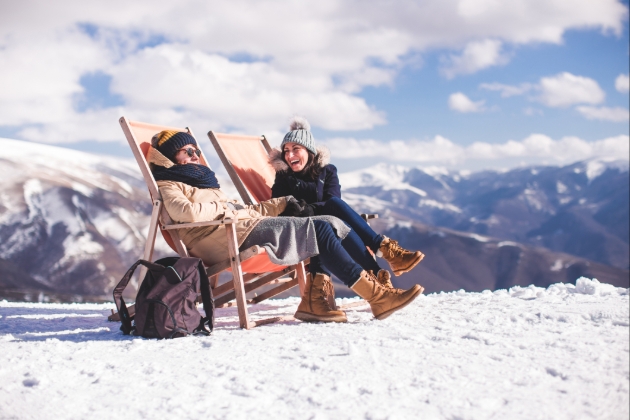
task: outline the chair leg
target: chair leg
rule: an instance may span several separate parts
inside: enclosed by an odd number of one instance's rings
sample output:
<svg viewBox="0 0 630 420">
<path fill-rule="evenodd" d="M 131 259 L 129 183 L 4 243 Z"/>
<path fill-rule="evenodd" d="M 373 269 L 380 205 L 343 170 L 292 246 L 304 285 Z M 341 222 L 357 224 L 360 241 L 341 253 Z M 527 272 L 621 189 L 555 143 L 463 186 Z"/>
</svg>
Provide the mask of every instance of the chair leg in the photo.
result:
<svg viewBox="0 0 630 420">
<path fill-rule="evenodd" d="M 302 297 L 304 296 L 304 292 L 306 285 L 306 274 L 305 269 L 304 262 L 299 262 L 301 263 L 296 264 L 295 268 L 296 270 L 296 275 L 300 292 L 300 296 Z"/>
<path fill-rule="evenodd" d="M 212 289 L 214 289 L 218 286 L 218 282 L 219 276 L 217 273 L 209 278 Z"/>
<path fill-rule="evenodd" d="M 243 275 L 238 250 L 238 245 L 235 227 L 233 223 L 226 223 L 225 227 L 227 236 L 228 250 L 230 258 L 233 277 L 235 295 L 239 318 L 240 328 L 249 329 L 256 325 L 250 322 L 247 307 L 246 296 L 244 286 Z"/>
<path fill-rule="evenodd" d="M 144 260 L 151 262 L 152 260 L 159 220 L 159 216 L 162 206 L 162 200 L 154 200 L 147 238 L 145 245 L 143 256 Z M 146 267 L 142 265 L 140 268 L 138 276 L 137 288 L 139 289 L 147 271 Z"/>
</svg>

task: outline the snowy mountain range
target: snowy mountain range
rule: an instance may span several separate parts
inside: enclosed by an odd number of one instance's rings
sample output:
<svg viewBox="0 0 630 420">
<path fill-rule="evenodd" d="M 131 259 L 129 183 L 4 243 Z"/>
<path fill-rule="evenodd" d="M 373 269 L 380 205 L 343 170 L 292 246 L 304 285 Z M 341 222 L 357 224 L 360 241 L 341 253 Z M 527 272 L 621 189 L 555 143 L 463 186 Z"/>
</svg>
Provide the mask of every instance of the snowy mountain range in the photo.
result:
<svg viewBox="0 0 630 420">
<path fill-rule="evenodd" d="M 628 288 L 628 163 L 593 161 L 560 168 L 528 168 L 505 172 L 458 173 L 437 169 L 413 169 L 384 165 L 341 175 L 344 198 L 357 209 L 380 213 L 375 228 L 411 247 L 424 250 L 428 257 L 412 274 L 397 279 L 400 285 L 420 280 L 428 291 L 495 288 L 533 284 L 544 286 L 561 281 L 574 281 L 582 274 Z M 151 208 L 146 187 L 135 162 L 127 159 L 94 155 L 67 149 L 0 138 L 0 297 L 37 300 L 39 295 L 54 300 L 89 300 L 109 298 L 113 286 L 142 253 Z M 173 253 L 161 239 L 157 241 L 155 258 Z M 236 196 L 230 180 L 219 178 L 229 196 Z"/>
<path fill-rule="evenodd" d="M 360 171 L 342 174 L 340 180 L 345 200 L 363 211 L 380 213 L 386 217 L 391 213 L 408 220 L 451 229 L 563 252 L 624 269 L 629 269 L 629 185 L 628 160 L 607 161 L 599 159 L 560 167 L 530 167 L 501 172 L 487 171 L 473 173 L 449 171 L 439 168 L 407 168 L 383 164 Z"/>
</svg>

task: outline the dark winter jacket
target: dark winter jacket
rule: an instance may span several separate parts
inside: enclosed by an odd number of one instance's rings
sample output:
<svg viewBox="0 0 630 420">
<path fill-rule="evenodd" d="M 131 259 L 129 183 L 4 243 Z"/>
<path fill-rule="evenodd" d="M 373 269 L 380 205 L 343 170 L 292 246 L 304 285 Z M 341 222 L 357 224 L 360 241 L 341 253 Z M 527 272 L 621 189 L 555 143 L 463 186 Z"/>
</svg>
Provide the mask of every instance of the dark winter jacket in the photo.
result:
<svg viewBox="0 0 630 420">
<path fill-rule="evenodd" d="M 320 215 L 319 210 L 329 198 L 334 197 L 341 198 L 340 186 L 336 166 L 329 164 L 330 158 L 330 154 L 327 148 L 323 147 L 318 147 L 319 164 L 322 169 L 317 180 L 313 180 L 291 170 L 283 159 L 281 150 L 273 149 L 270 155 L 270 162 L 276 171 L 276 176 L 274 184 L 272 187 L 272 198 L 275 198 L 290 195 L 294 197 L 298 200 L 304 200 L 313 207 L 316 215 Z"/>
</svg>

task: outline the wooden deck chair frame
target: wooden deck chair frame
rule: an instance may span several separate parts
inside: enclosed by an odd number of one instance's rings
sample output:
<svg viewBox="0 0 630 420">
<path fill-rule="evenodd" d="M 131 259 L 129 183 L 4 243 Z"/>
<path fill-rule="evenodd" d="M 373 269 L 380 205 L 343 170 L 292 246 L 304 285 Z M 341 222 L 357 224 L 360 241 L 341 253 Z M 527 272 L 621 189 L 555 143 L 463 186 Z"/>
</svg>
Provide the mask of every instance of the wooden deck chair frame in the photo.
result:
<svg viewBox="0 0 630 420">
<path fill-rule="evenodd" d="M 245 329 L 293 317 L 277 317 L 254 321 L 250 320 L 247 305 L 261 302 L 298 285 L 302 293 L 305 283 L 304 263 L 288 266 L 278 266 L 270 262 L 264 248 L 256 246 L 239 252 L 235 226 L 237 219 L 228 218 L 218 221 L 208 221 L 178 224 L 173 222 L 163 204 L 162 198 L 145 156 L 149 149 L 151 137 L 163 130 L 174 130 L 186 132 L 195 137 L 189 128 L 182 129 L 132 121 L 122 116 L 119 121 L 138 164 L 149 191 L 153 205 L 148 233 L 143 254 L 145 260 L 151 261 L 153 254 L 157 232 L 159 228 L 168 244 L 181 256 L 190 256 L 177 231 L 181 229 L 204 226 L 225 225 L 228 245 L 229 258 L 205 269 L 211 281 L 216 308 L 234 306 L 233 299 L 237 307 L 240 327 Z M 245 294 L 261 287 L 274 285 L 274 287 L 249 300 Z M 218 285 L 218 275 L 229 269 L 232 273 L 232 281 Z M 257 270 L 262 267 L 268 270 L 264 272 L 249 272 L 248 266 Z M 200 158 L 202 163 L 209 166 L 202 151 Z M 118 314 L 112 313 L 109 320 L 118 320 Z M 139 278 L 143 280 L 146 270 L 141 270 Z"/>
<path fill-rule="evenodd" d="M 275 177 L 275 172 L 267 160 L 272 149 L 265 136 L 254 136 L 218 133 L 209 130 L 208 136 L 224 166 L 245 204 L 254 204 L 271 198 L 271 186 Z M 328 299 L 330 308 L 337 309 L 333 293 Z M 360 214 L 364 220 L 378 218 L 377 214 Z M 365 301 L 342 306 L 347 308 L 364 304 Z M 236 156 L 244 160 L 236 166 L 233 161 Z M 249 154 L 251 159 L 243 158 L 242 154 Z"/>
</svg>

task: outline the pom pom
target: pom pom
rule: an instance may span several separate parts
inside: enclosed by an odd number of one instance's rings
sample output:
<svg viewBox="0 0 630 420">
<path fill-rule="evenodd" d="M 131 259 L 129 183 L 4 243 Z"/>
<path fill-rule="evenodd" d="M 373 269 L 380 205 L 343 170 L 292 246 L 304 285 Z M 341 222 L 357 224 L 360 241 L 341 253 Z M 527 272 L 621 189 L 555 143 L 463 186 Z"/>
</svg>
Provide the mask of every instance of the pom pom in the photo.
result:
<svg viewBox="0 0 630 420">
<path fill-rule="evenodd" d="M 298 130 L 302 129 L 305 130 L 310 131 L 310 125 L 304 117 L 296 116 L 294 117 L 293 117 L 290 123 L 290 131 Z"/>
</svg>

